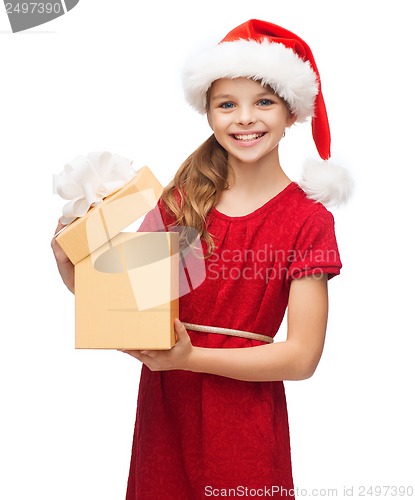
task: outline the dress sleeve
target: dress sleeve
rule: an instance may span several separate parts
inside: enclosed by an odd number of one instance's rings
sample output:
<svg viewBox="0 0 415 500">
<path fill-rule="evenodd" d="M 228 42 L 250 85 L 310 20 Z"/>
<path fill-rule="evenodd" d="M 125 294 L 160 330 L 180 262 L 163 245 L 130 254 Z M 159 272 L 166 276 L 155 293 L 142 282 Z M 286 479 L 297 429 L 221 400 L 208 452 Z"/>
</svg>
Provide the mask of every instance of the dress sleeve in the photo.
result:
<svg viewBox="0 0 415 500">
<path fill-rule="evenodd" d="M 287 274 L 288 281 L 312 275 L 318 276 L 326 273 L 329 279 L 339 274 L 342 266 L 335 234 L 334 221 L 332 213 L 325 209 L 314 212 L 309 216 L 303 225 L 300 230 L 291 256 Z"/>
<path fill-rule="evenodd" d="M 175 217 L 167 208 L 163 200 L 159 199 L 158 203 L 151 211 L 147 213 L 137 232 L 179 232 L 179 297 L 186 295 L 194 290 L 204 282 L 206 275 L 205 261 L 203 257 L 203 249 L 199 237 L 192 238 L 190 242 L 185 238 L 181 238 L 183 226 L 177 226 Z"/>
<path fill-rule="evenodd" d="M 168 231 L 168 226 L 173 224 L 172 217 L 168 217 L 167 210 L 160 198 L 157 204 L 150 212 L 149 211 L 146 215 L 137 232 L 163 232 Z"/>
</svg>

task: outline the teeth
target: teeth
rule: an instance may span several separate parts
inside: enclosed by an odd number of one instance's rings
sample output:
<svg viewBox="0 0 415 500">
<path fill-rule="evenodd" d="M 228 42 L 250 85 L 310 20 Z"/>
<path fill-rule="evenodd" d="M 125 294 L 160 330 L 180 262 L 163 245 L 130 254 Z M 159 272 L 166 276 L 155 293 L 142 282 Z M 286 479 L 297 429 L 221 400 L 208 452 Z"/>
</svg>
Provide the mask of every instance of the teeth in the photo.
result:
<svg viewBox="0 0 415 500">
<path fill-rule="evenodd" d="M 261 134 L 252 134 L 240 135 L 234 134 L 234 136 L 237 140 L 246 141 L 254 140 L 263 136 L 262 132 Z"/>
</svg>

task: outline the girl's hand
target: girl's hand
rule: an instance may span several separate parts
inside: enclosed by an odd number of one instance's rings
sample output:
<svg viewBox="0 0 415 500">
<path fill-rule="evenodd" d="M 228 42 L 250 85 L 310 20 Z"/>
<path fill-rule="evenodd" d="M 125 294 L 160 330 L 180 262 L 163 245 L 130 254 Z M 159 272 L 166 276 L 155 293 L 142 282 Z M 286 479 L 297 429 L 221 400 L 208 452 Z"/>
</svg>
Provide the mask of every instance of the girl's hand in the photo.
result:
<svg viewBox="0 0 415 500">
<path fill-rule="evenodd" d="M 56 240 L 56 235 L 64 226 L 60 221 L 55 230 L 55 236 L 52 238 L 51 245 L 57 264 L 59 272 L 65 284 L 72 293 L 74 293 L 74 266 L 63 250 L 59 245 Z"/>
<path fill-rule="evenodd" d="M 174 322 L 175 331 L 178 339 L 176 344 L 169 350 L 145 350 L 141 351 L 137 350 L 121 350 L 124 352 L 134 357 L 143 363 L 152 371 L 181 370 L 187 370 L 189 360 L 194 348 L 191 343 L 190 338 L 184 326 L 177 317 Z"/>
</svg>

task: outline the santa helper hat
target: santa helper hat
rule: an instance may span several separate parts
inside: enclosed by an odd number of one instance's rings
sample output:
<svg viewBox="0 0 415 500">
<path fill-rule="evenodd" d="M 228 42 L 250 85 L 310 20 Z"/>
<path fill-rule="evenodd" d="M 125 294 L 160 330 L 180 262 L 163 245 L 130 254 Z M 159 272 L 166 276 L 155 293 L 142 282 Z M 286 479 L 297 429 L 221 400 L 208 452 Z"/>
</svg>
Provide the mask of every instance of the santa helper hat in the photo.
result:
<svg viewBox="0 0 415 500">
<path fill-rule="evenodd" d="M 352 181 L 346 169 L 329 162 L 331 137 L 326 109 L 321 88 L 320 76 L 310 47 L 300 38 L 292 32 L 271 23 L 253 19 L 248 21 L 229 32 L 219 44 L 192 57 L 183 68 L 183 83 L 186 101 L 202 114 L 206 113 L 206 103 L 207 91 L 216 79 L 245 77 L 261 81 L 263 85 L 268 85 L 287 103 L 292 113 L 296 115 L 298 122 L 304 122 L 311 116 L 312 135 L 318 152 L 322 160 L 307 160 L 304 165 L 303 175 L 299 183 L 309 197 L 328 206 L 342 205 L 350 198 L 352 187 Z"/>
</svg>

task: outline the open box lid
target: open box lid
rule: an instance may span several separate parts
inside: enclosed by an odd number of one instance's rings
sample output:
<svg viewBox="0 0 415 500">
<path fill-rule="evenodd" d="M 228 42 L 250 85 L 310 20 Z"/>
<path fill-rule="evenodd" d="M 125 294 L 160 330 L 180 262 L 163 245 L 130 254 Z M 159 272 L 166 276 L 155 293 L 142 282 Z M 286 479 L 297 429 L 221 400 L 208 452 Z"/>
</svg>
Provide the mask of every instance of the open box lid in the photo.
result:
<svg viewBox="0 0 415 500">
<path fill-rule="evenodd" d="M 145 166 L 138 170 L 133 178 L 119 190 L 105 198 L 101 203 L 90 208 L 84 216 L 76 219 L 58 233 L 56 240 L 74 265 L 99 248 L 131 224 L 155 207 L 163 191 L 163 187 L 148 167 Z"/>
</svg>

